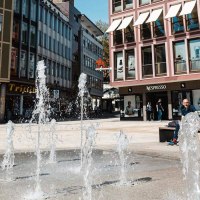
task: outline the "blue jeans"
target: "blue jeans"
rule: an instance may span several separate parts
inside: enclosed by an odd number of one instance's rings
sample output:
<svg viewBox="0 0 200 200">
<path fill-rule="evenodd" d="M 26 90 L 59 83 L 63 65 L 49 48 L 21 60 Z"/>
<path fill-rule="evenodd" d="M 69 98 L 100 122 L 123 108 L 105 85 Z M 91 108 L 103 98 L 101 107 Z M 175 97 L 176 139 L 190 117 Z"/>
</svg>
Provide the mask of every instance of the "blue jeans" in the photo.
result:
<svg viewBox="0 0 200 200">
<path fill-rule="evenodd" d="M 159 109 L 158 112 L 158 120 L 162 120 L 162 110 Z"/>
<path fill-rule="evenodd" d="M 179 123 L 177 121 L 176 125 L 173 137 L 173 139 L 177 139 L 176 140 L 178 139 L 178 134 L 180 127 Z"/>
</svg>

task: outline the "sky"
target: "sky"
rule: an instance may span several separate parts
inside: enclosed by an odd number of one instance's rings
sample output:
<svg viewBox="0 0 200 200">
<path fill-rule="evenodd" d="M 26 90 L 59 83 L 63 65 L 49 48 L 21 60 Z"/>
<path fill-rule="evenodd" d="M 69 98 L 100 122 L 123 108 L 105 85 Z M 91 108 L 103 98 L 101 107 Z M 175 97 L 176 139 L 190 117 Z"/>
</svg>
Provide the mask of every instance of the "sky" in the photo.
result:
<svg viewBox="0 0 200 200">
<path fill-rule="evenodd" d="M 108 0 L 74 0 L 75 4 L 75 6 L 81 13 L 86 15 L 91 21 L 95 23 L 96 21 L 100 20 L 108 23 Z"/>
</svg>

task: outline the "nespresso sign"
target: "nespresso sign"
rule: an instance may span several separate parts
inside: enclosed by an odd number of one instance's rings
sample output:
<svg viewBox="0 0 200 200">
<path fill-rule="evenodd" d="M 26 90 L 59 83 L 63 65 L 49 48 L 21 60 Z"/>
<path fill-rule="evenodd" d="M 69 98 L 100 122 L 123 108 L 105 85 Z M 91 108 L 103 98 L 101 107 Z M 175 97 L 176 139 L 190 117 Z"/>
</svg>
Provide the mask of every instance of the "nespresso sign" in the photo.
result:
<svg viewBox="0 0 200 200">
<path fill-rule="evenodd" d="M 36 91 L 34 86 L 19 85 L 12 83 L 11 82 L 8 86 L 8 90 L 9 92 L 22 93 L 22 94 L 25 93 L 35 93 Z"/>
<path fill-rule="evenodd" d="M 165 85 L 154 85 L 152 86 L 146 86 L 146 88 L 148 91 L 159 90 L 166 90 L 167 88 L 167 86 Z"/>
</svg>

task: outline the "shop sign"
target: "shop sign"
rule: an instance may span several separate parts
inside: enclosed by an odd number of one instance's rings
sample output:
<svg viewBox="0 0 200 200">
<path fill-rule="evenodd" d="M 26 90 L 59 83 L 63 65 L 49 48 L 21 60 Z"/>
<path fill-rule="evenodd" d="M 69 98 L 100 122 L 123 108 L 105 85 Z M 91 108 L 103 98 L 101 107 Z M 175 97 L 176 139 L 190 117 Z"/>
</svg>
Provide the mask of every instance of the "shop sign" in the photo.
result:
<svg viewBox="0 0 200 200">
<path fill-rule="evenodd" d="M 11 82 L 8 86 L 8 90 L 9 92 L 24 93 L 36 93 L 36 90 L 34 86 L 19 85 L 12 83 Z"/>
<path fill-rule="evenodd" d="M 164 90 L 168 87 L 165 85 L 154 85 L 156 86 L 152 85 L 154 86 L 146 86 L 146 88 L 148 91 L 159 90 Z"/>
</svg>

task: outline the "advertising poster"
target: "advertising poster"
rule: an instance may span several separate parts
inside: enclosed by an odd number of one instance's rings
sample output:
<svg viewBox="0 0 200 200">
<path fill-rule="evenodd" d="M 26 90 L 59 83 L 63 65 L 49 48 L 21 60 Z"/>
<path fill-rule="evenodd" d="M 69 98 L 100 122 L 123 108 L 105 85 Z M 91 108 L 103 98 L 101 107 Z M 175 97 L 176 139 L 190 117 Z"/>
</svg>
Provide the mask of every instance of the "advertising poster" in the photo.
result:
<svg viewBox="0 0 200 200">
<path fill-rule="evenodd" d="M 134 55 L 128 55 L 128 69 L 127 76 L 130 77 L 134 78 L 135 76 L 135 60 Z"/>
<path fill-rule="evenodd" d="M 123 79 L 123 54 L 122 53 L 118 53 L 116 56 L 116 66 L 117 64 L 116 68 L 117 66 L 117 71 L 116 78 L 119 79 Z"/>
<path fill-rule="evenodd" d="M 136 102 L 135 101 L 135 95 L 132 95 L 128 96 L 124 96 L 124 116 L 127 117 L 134 117 L 136 116 L 135 109 Z"/>
</svg>

